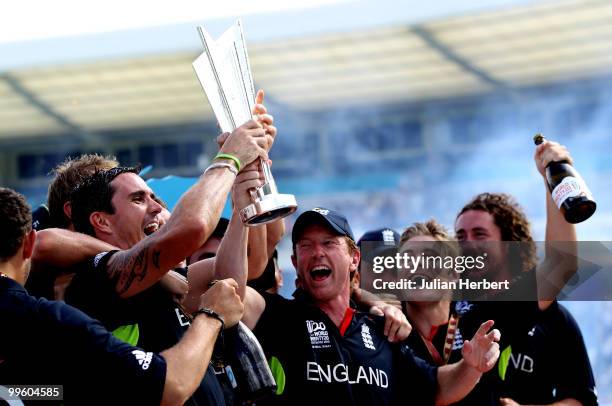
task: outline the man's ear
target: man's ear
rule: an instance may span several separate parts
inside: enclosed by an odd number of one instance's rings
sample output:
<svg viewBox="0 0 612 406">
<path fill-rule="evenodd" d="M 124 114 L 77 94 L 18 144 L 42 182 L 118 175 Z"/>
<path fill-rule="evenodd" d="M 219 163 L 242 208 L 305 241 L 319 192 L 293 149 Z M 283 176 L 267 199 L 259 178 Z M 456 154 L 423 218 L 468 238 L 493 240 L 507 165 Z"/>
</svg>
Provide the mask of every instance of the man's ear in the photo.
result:
<svg viewBox="0 0 612 406">
<path fill-rule="evenodd" d="M 355 271 L 359 268 L 360 260 L 360 251 L 357 247 L 351 254 L 351 261 L 349 269 L 350 273 Z"/>
<path fill-rule="evenodd" d="M 91 224 L 95 231 L 98 231 L 105 234 L 112 234 L 112 229 L 110 223 L 105 213 L 97 211 L 92 213 L 89 218 Z"/>
<path fill-rule="evenodd" d="M 291 260 L 293 265 L 296 270 L 297 273 L 297 262 L 296 258 L 294 254 L 291 255 Z"/>
<path fill-rule="evenodd" d="M 71 220 L 71 205 L 70 201 L 66 201 L 63 206 L 63 211 L 66 217 Z"/>
<path fill-rule="evenodd" d="M 299 273 L 297 269 L 297 260 L 294 254 L 291 255 L 291 260 L 295 270 L 296 270 L 296 274 L 295 285 L 296 288 L 301 288 L 300 274 Z"/>
<path fill-rule="evenodd" d="M 35 230 L 31 230 L 28 234 L 25 235 L 23 243 L 23 259 L 26 260 L 32 257 L 32 255 L 34 248 L 36 237 L 36 232 Z"/>
</svg>

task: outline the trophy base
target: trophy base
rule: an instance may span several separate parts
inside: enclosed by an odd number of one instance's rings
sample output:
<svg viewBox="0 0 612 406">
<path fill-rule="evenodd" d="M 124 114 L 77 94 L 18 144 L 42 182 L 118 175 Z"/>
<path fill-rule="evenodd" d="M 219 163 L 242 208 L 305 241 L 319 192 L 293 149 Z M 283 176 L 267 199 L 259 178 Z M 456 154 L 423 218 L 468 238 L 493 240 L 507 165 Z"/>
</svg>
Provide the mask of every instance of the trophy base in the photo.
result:
<svg viewBox="0 0 612 406">
<path fill-rule="evenodd" d="M 241 219 L 246 226 L 255 226 L 272 222 L 276 220 L 287 216 L 294 212 L 297 208 L 297 202 L 294 195 L 287 194 L 270 194 L 265 196 L 257 202 L 251 204 L 240 211 Z"/>
</svg>

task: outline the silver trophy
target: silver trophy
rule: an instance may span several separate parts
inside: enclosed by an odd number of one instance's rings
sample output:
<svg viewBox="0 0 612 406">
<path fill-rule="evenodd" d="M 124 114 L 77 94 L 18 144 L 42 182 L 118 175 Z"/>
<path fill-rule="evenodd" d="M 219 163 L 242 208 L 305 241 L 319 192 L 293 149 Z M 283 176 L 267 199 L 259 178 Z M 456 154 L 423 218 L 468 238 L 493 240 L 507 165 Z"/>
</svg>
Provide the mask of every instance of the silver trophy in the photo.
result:
<svg viewBox="0 0 612 406">
<path fill-rule="evenodd" d="M 252 114 L 255 101 L 255 92 L 241 22 L 239 20 L 215 42 L 203 28 L 199 25 L 198 30 L 204 46 L 204 52 L 193 63 L 194 69 L 223 132 L 231 132 L 238 127 L 252 118 Z M 240 210 L 241 219 L 246 225 L 253 226 L 268 223 L 293 213 L 297 208 L 297 203 L 294 195 L 279 193 L 267 162 L 261 159 L 261 165 L 264 177 L 264 184 L 251 192 L 253 203 Z"/>
</svg>

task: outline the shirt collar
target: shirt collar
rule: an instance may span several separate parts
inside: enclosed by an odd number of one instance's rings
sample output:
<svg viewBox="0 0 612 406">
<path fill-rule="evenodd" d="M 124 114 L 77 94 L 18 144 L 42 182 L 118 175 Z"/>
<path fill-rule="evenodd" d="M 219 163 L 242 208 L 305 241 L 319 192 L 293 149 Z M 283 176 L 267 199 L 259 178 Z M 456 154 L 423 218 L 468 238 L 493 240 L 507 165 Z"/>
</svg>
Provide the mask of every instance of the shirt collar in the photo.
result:
<svg viewBox="0 0 612 406">
<path fill-rule="evenodd" d="M 292 295 L 296 301 L 312 305 L 314 306 L 315 305 L 311 297 L 304 289 L 300 288 L 296 288 Z M 357 306 L 355 302 L 350 297 L 349 302 L 349 307 L 353 309 L 357 309 Z"/>
<path fill-rule="evenodd" d="M 292 295 L 296 301 L 304 302 L 312 304 L 312 300 L 310 296 L 306 291 L 300 288 L 296 288 Z"/>
<path fill-rule="evenodd" d="M 0 287 L 4 290 L 12 290 L 27 293 L 26 289 L 21 285 L 17 282 L 9 277 L 4 276 L 0 276 Z"/>
</svg>

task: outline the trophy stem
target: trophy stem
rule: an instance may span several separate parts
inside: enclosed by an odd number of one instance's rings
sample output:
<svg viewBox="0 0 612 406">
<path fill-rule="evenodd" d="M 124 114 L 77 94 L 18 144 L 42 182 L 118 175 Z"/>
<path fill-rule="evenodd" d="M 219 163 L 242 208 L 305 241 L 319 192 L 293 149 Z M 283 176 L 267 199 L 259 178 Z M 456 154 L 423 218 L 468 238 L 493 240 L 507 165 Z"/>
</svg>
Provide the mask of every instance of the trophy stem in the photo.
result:
<svg viewBox="0 0 612 406">
<path fill-rule="evenodd" d="M 261 164 L 264 177 L 264 182 L 270 186 L 270 192 L 273 193 L 278 193 L 277 187 L 276 186 L 275 181 L 272 175 L 271 170 L 269 166 L 267 161 L 261 159 Z"/>
</svg>

